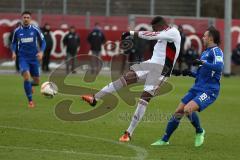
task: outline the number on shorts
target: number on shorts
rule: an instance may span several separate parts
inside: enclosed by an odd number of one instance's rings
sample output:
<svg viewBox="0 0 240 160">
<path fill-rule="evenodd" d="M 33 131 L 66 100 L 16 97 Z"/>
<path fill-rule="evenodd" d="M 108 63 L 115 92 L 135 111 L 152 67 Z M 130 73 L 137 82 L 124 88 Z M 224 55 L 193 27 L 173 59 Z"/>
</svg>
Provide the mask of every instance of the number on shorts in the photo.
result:
<svg viewBox="0 0 240 160">
<path fill-rule="evenodd" d="M 203 101 L 208 97 L 206 93 L 202 93 L 204 94 L 200 95 L 199 100 L 202 101 Z"/>
</svg>

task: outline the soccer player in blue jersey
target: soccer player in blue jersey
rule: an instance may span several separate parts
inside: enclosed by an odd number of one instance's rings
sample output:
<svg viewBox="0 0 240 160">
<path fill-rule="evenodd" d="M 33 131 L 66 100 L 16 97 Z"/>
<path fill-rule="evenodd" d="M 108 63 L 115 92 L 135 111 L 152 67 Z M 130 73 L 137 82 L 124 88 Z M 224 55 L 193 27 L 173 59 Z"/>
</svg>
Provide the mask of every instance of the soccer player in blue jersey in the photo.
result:
<svg viewBox="0 0 240 160">
<path fill-rule="evenodd" d="M 205 130 L 201 127 L 199 118 L 195 111 L 201 112 L 214 102 L 217 98 L 219 94 L 220 86 L 220 81 L 224 64 L 223 61 L 223 52 L 218 46 L 220 42 L 220 32 L 213 27 L 209 27 L 202 37 L 204 45 L 207 47 L 201 55 L 199 59 L 195 60 L 194 63 L 199 66 L 195 73 L 187 70 L 182 71 L 183 76 L 191 76 L 196 78 L 195 82 L 191 89 L 188 92 L 182 99 L 175 112 L 169 121 L 166 129 L 165 133 L 161 139 L 151 145 L 168 145 L 170 137 L 175 130 L 178 126 L 182 117 L 186 115 L 196 129 L 195 146 L 198 147 L 202 145 L 204 141 Z"/>
<path fill-rule="evenodd" d="M 44 50 L 46 46 L 46 41 L 45 43 L 44 37 L 39 28 L 31 24 L 31 13 L 27 11 L 26 11 L 22 13 L 22 25 L 15 29 L 13 35 L 11 48 L 12 52 L 12 57 L 15 61 L 16 57 L 16 49 L 18 48 L 19 65 L 21 74 L 22 74 L 24 81 L 24 87 L 25 93 L 28 99 L 29 104 L 28 105 L 31 109 L 35 106 L 33 101 L 32 98 L 32 86 L 36 86 L 39 85 L 39 62 L 42 58 Z M 32 82 L 31 80 L 31 76 L 33 80 Z"/>
</svg>

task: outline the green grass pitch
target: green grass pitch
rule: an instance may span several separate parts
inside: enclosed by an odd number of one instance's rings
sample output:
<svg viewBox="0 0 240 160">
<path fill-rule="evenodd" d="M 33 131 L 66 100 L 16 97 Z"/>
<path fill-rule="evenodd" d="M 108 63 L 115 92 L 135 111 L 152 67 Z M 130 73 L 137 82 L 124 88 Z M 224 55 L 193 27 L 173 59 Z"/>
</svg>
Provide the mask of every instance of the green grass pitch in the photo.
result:
<svg viewBox="0 0 240 160">
<path fill-rule="evenodd" d="M 188 121 L 184 119 L 170 140 L 171 145 L 162 147 L 150 146 L 150 144 L 162 136 L 170 113 L 174 111 L 181 98 L 187 91 L 194 81 L 190 78 L 178 77 L 169 78 L 169 82 L 174 85 L 174 90 L 167 94 L 153 99 L 150 103 L 143 122 L 141 122 L 135 131 L 133 139 L 131 142 L 124 144 L 118 142 L 118 138 L 128 126 L 130 122 L 130 118 L 136 107 L 131 107 L 121 100 L 115 110 L 99 118 L 86 122 L 74 122 L 62 121 L 55 116 L 54 107 L 61 99 L 70 99 L 75 100 L 70 110 L 73 112 L 83 112 L 93 109 L 80 100 L 79 96 L 72 96 L 59 94 L 52 99 L 48 99 L 42 96 L 39 91 L 39 86 L 34 94 L 34 99 L 36 103 L 36 108 L 32 109 L 28 109 L 26 98 L 23 91 L 22 80 L 19 75 L 0 75 L 0 160 L 79 160 L 118 159 L 175 160 L 220 160 L 224 159 L 235 160 L 239 159 L 240 155 L 239 149 L 240 147 L 240 92 L 239 77 L 223 78 L 222 83 L 221 93 L 216 102 L 203 112 L 200 115 L 201 122 L 206 131 L 206 137 L 204 145 L 199 148 L 194 148 L 194 129 Z M 85 85 L 100 89 L 110 81 L 109 77 L 104 76 L 100 76 L 96 82 Z M 76 85 L 83 84 L 82 77 L 76 75 L 67 78 L 66 83 Z M 42 82 L 47 80 L 47 76 L 42 76 Z"/>
</svg>

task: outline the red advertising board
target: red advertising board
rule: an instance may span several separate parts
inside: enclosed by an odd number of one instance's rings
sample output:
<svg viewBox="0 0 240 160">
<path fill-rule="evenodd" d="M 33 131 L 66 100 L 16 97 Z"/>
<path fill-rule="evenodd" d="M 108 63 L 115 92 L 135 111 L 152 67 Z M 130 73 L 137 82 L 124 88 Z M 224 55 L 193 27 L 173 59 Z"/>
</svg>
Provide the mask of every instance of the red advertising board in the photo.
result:
<svg viewBox="0 0 240 160">
<path fill-rule="evenodd" d="M 63 36 L 67 33 L 66 29 L 60 29 L 62 24 L 68 24 L 69 26 L 73 25 L 77 28 L 77 32 L 80 36 L 81 40 L 81 46 L 79 54 L 89 54 L 89 46 L 86 39 L 90 29 L 86 29 L 86 16 L 72 16 L 68 15 L 64 16 L 60 15 L 42 15 L 41 21 L 43 23 L 41 24 L 48 23 L 53 27 L 52 34 L 54 41 L 54 47 L 52 51 L 52 57 L 57 58 L 63 58 L 66 53 L 63 46 L 62 41 Z M 90 16 L 90 28 L 92 28 L 95 22 L 99 22 L 102 27 L 104 33 L 106 37 L 108 44 L 113 43 L 116 45 L 115 50 L 110 51 L 106 48 L 112 48 L 108 46 L 103 47 L 102 55 L 104 59 L 107 60 L 113 55 L 117 54 L 120 52 L 119 48 L 121 32 L 126 31 L 129 26 L 128 21 L 128 17 L 116 17 L 112 16 L 108 17 L 102 16 Z M 182 25 L 187 35 L 185 46 L 186 49 L 191 43 L 197 44 L 195 46 L 197 47 L 199 52 L 201 52 L 203 48 L 201 40 L 201 37 L 209 25 L 208 19 L 203 19 L 177 18 L 171 19 L 167 18 L 168 20 L 176 25 Z M 7 44 L 9 44 L 8 39 L 9 32 L 13 29 L 14 24 L 18 21 L 19 15 L 17 14 L 12 14 L 0 13 L 0 58 L 3 59 L 10 58 L 11 54 Z M 238 42 L 240 44 L 240 20 L 233 20 L 231 31 L 232 31 L 232 48 L 234 48 Z M 139 29 L 140 27 L 144 27 L 150 30 L 149 22 L 150 24 L 151 18 L 149 17 L 135 17 L 135 29 Z M 221 47 L 223 48 L 224 40 L 224 19 L 215 19 L 214 23 L 217 29 L 220 30 L 221 34 L 222 43 Z M 33 15 L 33 19 L 37 19 L 37 15 Z"/>
</svg>

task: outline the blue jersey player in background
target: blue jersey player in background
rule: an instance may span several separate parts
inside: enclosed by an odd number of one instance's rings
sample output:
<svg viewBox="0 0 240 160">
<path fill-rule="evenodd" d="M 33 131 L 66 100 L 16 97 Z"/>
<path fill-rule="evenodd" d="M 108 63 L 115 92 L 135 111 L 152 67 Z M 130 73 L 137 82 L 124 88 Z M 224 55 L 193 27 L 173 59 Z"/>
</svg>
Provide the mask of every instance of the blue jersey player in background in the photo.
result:
<svg viewBox="0 0 240 160">
<path fill-rule="evenodd" d="M 204 44 L 206 48 L 204 52 L 203 51 L 199 59 L 195 60 L 194 63 L 199 66 L 196 72 L 192 72 L 188 70 L 181 71 L 183 76 L 189 75 L 196 78 L 195 83 L 185 96 L 182 98 L 181 102 L 173 115 L 169 121 L 166 129 L 165 133 L 161 139 L 151 145 L 168 145 L 170 137 L 175 130 L 178 126 L 182 117 L 186 115 L 196 130 L 195 143 L 195 147 L 198 147 L 202 145 L 204 141 L 205 130 L 201 127 L 199 118 L 195 111 L 201 112 L 214 102 L 217 98 L 219 94 L 220 86 L 220 81 L 224 64 L 223 63 L 223 52 L 218 46 L 220 42 L 220 32 L 213 27 L 209 27 L 204 34 L 202 39 Z"/>
<path fill-rule="evenodd" d="M 46 43 L 42 34 L 39 28 L 31 24 L 31 13 L 27 11 L 26 11 L 22 13 L 22 25 L 15 29 L 13 36 L 11 48 L 12 50 L 12 57 L 15 61 L 16 57 L 16 49 L 18 48 L 19 65 L 21 74 L 22 74 L 24 81 L 24 87 L 25 93 L 28 99 L 28 105 L 31 109 L 35 106 L 33 101 L 32 98 L 32 86 L 36 86 L 39 85 L 39 62 L 42 58 L 44 50 L 46 46 Z M 30 80 L 31 76 L 33 80 L 33 81 Z"/>
</svg>

